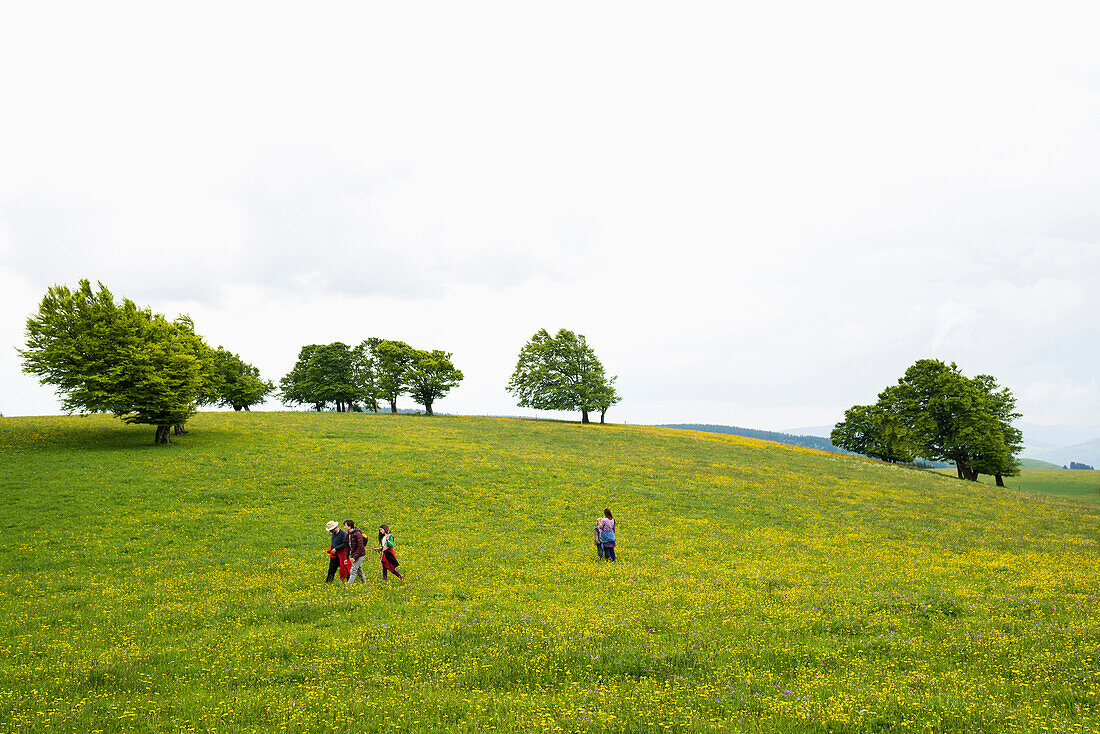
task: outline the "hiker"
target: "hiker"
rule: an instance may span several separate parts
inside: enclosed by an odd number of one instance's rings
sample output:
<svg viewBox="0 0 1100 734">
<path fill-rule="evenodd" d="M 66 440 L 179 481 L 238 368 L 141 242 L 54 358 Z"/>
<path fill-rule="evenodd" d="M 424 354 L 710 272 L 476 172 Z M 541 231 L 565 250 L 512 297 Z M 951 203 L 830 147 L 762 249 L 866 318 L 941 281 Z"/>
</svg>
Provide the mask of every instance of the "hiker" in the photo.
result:
<svg viewBox="0 0 1100 734">
<path fill-rule="evenodd" d="M 357 575 L 366 583 L 365 575 L 361 568 L 365 552 L 365 538 L 361 530 L 357 528 L 351 519 L 346 519 L 343 524 L 348 536 L 349 558 L 352 562 L 350 567 L 347 582 L 349 586 L 353 583 Z"/>
<path fill-rule="evenodd" d="M 612 561 L 616 561 L 615 548 L 616 543 L 615 532 L 615 521 L 610 510 L 605 507 L 603 517 L 600 518 L 597 524 L 597 529 L 603 550 L 603 557 L 607 560 Z"/>
<path fill-rule="evenodd" d="M 332 536 L 328 554 L 330 558 L 328 573 L 325 583 L 331 583 L 338 570 L 341 572 L 341 579 L 345 577 L 346 570 L 345 566 L 347 546 L 347 533 L 340 529 L 336 521 L 329 520 L 325 527 Z"/>
<path fill-rule="evenodd" d="M 380 560 L 382 568 L 382 578 L 386 581 L 388 572 L 392 572 L 397 578 L 404 580 L 404 576 L 395 569 L 399 564 L 393 549 L 395 542 L 392 534 L 387 524 L 381 524 L 379 527 L 378 537 L 379 547 L 374 549 L 381 554 Z"/>
<path fill-rule="evenodd" d="M 603 559 L 604 553 L 603 544 L 600 537 L 600 530 L 598 522 L 594 529 L 594 540 L 598 556 Z"/>
</svg>

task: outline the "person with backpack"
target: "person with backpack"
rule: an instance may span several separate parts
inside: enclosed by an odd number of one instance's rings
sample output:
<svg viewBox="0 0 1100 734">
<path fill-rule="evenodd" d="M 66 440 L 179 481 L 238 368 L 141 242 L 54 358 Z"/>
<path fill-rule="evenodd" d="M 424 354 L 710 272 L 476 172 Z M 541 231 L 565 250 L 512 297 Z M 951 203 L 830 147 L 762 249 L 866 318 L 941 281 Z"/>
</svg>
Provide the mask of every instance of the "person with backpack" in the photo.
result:
<svg viewBox="0 0 1100 734">
<path fill-rule="evenodd" d="M 338 570 L 343 580 L 346 576 L 347 533 L 340 529 L 336 521 L 330 521 L 325 526 L 332 536 L 328 554 L 330 558 L 329 567 L 326 583 L 331 583 Z"/>
<path fill-rule="evenodd" d="M 348 535 L 348 547 L 351 564 L 347 581 L 349 586 L 353 583 L 357 575 L 366 583 L 365 575 L 361 567 L 365 554 L 365 537 L 362 531 L 356 527 L 352 519 L 344 520 L 344 527 Z"/>
<path fill-rule="evenodd" d="M 395 540 L 387 524 L 381 524 L 379 527 L 378 537 L 379 547 L 374 549 L 381 554 L 380 560 L 381 562 L 383 580 L 386 580 L 388 572 L 392 572 L 397 578 L 404 580 L 404 576 L 395 569 L 399 564 L 393 549 L 395 544 Z"/>
<path fill-rule="evenodd" d="M 616 561 L 615 548 L 616 544 L 615 529 L 616 524 L 611 512 L 608 508 L 604 508 L 603 517 L 601 517 L 596 525 L 603 548 L 603 557 L 607 560 L 612 561 Z"/>
</svg>

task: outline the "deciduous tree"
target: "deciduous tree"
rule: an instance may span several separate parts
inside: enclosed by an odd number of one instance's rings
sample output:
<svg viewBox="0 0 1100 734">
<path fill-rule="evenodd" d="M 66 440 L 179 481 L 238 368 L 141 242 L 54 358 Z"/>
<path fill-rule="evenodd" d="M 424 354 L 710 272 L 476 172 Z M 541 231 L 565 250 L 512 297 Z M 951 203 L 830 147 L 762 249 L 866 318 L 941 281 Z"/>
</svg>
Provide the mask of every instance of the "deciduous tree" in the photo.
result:
<svg viewBox="0 0 1100 734">
<path fill-rule="evenodd" d="M 548 410 L 576 410 L 582 413 L 582 423 L 589 423 L 589 412 L 601 410 L 601 423 L 608 408 L 620 400 L 614 389 L 615 377 L 607 378 L 602 364 L 584 337 L 566 329 L 560 329 L 556 336 L 551 336 L 545 329 L 541 329 L 521 348 L 516 366 L 507 388 L 517 399 L 520 406 Z"/>
<path fill-rule="evenodd" d="M 101 283 L 96 291 L 85 278 L 74 292 L 65 286 L 52 286 L 46 293 L 36 314 L 28 319 L 26 348 L 21 350 L 24 371 L 38 376 L 43 384 L 53 384 L 62 400 L 62 408 L 69 412 L 111 412 L 130 423 L 155 425 L 157 443 L 168 443 L 170 429 L 194 413 L 203 385 L 203 365 L 197 353 L 195 330 L 187 316 L 173 321 L 136 306 L 129 298 L 116 305 L 112 293 Z"/>
<path fill-rule="evenodd" d="M 364 341 L 369 350 L 373 363 L 376 393 L 379 397 L 388 401 L 392 413 L 397 413 L 397 398 L 409 389 L 408 373 L 414 361 L 415 350 L 404 342 L 377 338 L 371 338 Z"/>
<path fill-rule="evenodd" d="M 922 359 L 912 365 L 898 383 L 880 392 L 878 405 L 899 428 L 908 449 L 916 455 L 928 459 L 955 462 L 959 478 L 975 481 L 980 473 L 1008 473 L 1020 446 L 1011 433 L 1014 402 L 1007 391 L 997 392 L 992 378 L 967 379 L 952 362 L 950 366 L 938 360 Z"/>
<path fill-rule="evenodd" d="M 857 405 L 847 410 L 843 421 L 836 425 L 830 435 L 832 444 L 845 450 L 893 463 L 913 461 L 914 457 L 904 440 L 899 423 L 892 421 L 886 411 L 880 405 Z"/>
<path fill-rule="evenodd" d="M 412 350 L 412 361 L 404 376 L 411 396 L 417 404 L 424 405 L 426 415 L 433 415 L 433 402 L 443 397 L 452 389 L 460 383 L 463 378 L 462 372 L 455 368 L 451 360 L 452 354 L 439 350 Z"/>
<path fill-rule="evenodd" d="M 358 348 L 353 349 L 340 341 L 325 345 L 306 345 L 301 348 L 297 362 L 292 370 L 280 380 L 280 399 L 287 405 L 307 404 L 320 411 L 330 404 L 340 413 L 357 408 L 358 402 L 373 402 L 373 388 L 362 350 Z"/>
</svg>

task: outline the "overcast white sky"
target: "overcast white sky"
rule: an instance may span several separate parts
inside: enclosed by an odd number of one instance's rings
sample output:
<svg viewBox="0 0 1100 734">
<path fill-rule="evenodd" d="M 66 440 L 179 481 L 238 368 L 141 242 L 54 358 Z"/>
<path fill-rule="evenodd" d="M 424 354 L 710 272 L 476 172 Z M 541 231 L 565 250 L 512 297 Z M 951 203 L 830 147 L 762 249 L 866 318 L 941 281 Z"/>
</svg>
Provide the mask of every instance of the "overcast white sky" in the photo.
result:
<svg viewBox="0 0 1100 734">
<path fill-rule="evenodd" d="M 1096 38 L 1100 9 L 1094 2 L 955 2 L 563 3 L 212 4 L 4 3 L 0 16 L 0 413 L 15 415 L 58 413 L 54 392 L 19 371 L 25 323 L 49 285 L 87 278 L 165 314 L 189 313 L 210 344 L 231 348 L 277 383 L 304 344 L 380 336 L 450 351 L 467 378 L 436 410 L 464 414 L 523 414 L 504 389 L 521 345 L 540 327 L 583 332 L 618 383 L 624 401 L 608 415 L 616 423 L 709 422 L 773 429 L 833 423 L 852 404 L 869 402 L 919 357 L 954 360 L 966 374 L 991 373 L 1017 393 L 1025 421 L 1100 425 L 1100 58 Z"/>
</svg>

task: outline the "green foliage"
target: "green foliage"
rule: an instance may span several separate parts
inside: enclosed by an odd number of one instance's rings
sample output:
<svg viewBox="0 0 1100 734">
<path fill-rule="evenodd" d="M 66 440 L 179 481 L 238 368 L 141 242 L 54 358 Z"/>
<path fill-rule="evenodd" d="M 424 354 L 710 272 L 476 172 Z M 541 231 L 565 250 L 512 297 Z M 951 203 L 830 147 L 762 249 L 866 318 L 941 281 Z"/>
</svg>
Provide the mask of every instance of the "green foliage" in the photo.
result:
<svg viewBox="0 0 1100 734">
<path fill-rule="evenodd" d="M 404 342 L 377 338 L 369 338 L 362 343 L 369 349 L 373 359 L 375 374 L 376 395 L 390 403 L 391 412 L 397 413 L 397 398 L 409 389 L 408 373 L 415 359 L 415 350 Z"/>
<path fill-rule="evenodd" d="M 566 329 L 560 329 L 556 336 L 551 336 L 545 329 L 541 329 L 521 348 L 516 367 L 506 388 L 518 399 L 518 405 L 535 409 L 581 411 L 583 423 L 589 423 L 589 412 L 601 411 L 601 422 L 606 411 L 621 400 L 614 387 L 615 377 L 607 378 L 603 366 L 584 337 Z"/>
<path fill-rule="evenodd" d="M 235 410 L 249 410 L 250 406 L 261 403 L 275 389 L 273 383 L 262 379 L 258 368 L 245 362 L 237 355 L 220 346 L 208 354 L 208 380 L 212 386 L 210 399 L 207 404 L 214 404 L 224 407 L 231 407 Z"/>
<path fill-rule="evenodd" d="M 439 350 L 413 350 L 411 363 L 405 375 L 404 379 L 415 402 L 424 406 L 427 415 L 433 415 L 432 405 L 434 401 L 443 397 L 461 382 L 463 375 L 452 363 L 450 353 Z"/>
<path fill-rule="evenodd" d="M 832 444 L 845 450 L 893 463 L 913 461 L 914 457 L 899 431 L 899 424 L 889 419 L 889 415 L 878 404 L 869 406 L 854 406 L 846 411 L 844 420 L 836 425 L 829 438 Z"/>
<path fill-rule="evenodd" d="M 36 313 L 27 320 L 25 349 L 19 350 L 25 372 L 39 376 L 41 383 L 54 385 L 67 412 L 112 412 L 127 422 L 157 425 L 157 443 L 167 443 L 168 426 L 182 423 L 194 412 L 204 390 L 204 345 L 186 316 L 171 322 L 147 309 L 139 309 L 129 298 L 118 304 L 102 282 L 95 292 L 85 278 L 74 292 L 64 285 L 49 288 Z"/>
<path fill-rule="evenodd" d="M 280 400 L 288 405 L 307 404 L 320 411 L 330 404 L 339 412 L 351 411 L 361 403 L 376 407 L 375 392 L 371 361 L 362 346 L 353 348 L 341 342 L 325 345 L 306 345 L 301 348 L 295 368 L 280 380 Z"/>
<path fill-rule="evenodd" d="M 1020 465 L 1017 455 L 1022 449 L 1022 434 L 1011 422 L 1021 415 L 1015 412 L 1015 398 L 1009 389 L 1000 387 L 993 377 L 984 374 L 971 379 L 964 376 L 954 363 L 948 365 L 938 360 L 924 359 L 914 363 L 897 383 L 882 390 L 875 406 L 855 406 L 846 412 L 845 421 L 839 423 L 833 433 L 833 442 L 850 450 L 889 460 L 902 460 L 914 456 L 929 460 L 954 462 L 960 477 L 974 481 L 982 473 L 994 475 L 999 479 L 1019 473 Z"/>
</svg>

